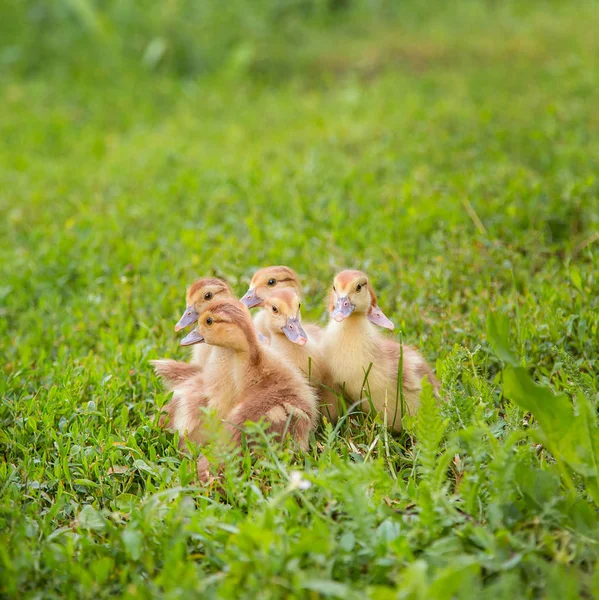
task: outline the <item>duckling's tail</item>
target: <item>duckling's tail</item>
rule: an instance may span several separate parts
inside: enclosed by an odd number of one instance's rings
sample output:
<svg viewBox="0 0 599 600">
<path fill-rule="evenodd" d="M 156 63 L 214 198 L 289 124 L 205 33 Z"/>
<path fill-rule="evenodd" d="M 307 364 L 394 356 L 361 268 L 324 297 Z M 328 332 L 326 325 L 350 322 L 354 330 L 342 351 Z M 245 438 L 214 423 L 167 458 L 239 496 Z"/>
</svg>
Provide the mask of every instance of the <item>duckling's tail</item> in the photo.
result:
<svg viewBox="0 0 599 600">
<path fill-rule="evenodd" d="M 163 379 L 167 388 L 171 390 L 177 385 L 194 376 L 201 373 L 201 368 L 197 365 L 193 365 L 185 362 L 168 359 L 151 360 L 150 362 L 155 370 L 156 374 Z"/>
</svg>

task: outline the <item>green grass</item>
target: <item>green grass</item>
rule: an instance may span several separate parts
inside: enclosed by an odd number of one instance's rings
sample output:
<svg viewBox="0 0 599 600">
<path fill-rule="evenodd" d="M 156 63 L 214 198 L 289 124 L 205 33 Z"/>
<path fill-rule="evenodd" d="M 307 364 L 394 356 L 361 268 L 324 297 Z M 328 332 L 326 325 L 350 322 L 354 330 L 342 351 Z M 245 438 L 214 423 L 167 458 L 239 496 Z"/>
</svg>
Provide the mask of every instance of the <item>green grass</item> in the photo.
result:
<svg viewBox="0 0 599 600">
<path fill-rule="evenodd" d="M 599 13 L 594 4 L 481 4 L 464 1 L 438 14 L 314 33 L 302 47 L 282 46 L 280 54 L 257 51 L 241 70 L 229 66 L 202 78 L 181 78 L 171 69 L 151 72 L 128 57 L 110 74 L 56 68 L 5 72 L 0 89 L 0 369 L 0 595 L 11 597 L 125 597 L 364 598 L 590 598 L 599 595 L 597 429 L 599 326 L 599 40 L 595 34 Z M 240 296 L 256 267 L 286 263 L 298 271 L 305 286 L 305 318 L 325 323 L 326 291 L 337 269 L 358 267 L 370 274 L 384 311 L 437 368 L 447 401 L 438 407 L 429 399 L 401 437 L 391 437 L 378 421 L 357 415 L 335 429 L 323 424 L 304 456 L 266 443 L 254 461 L 248 452 L 229 459 L 220 488 L 201 489 L 195 480 L 195 464 L 157 424 L 157 408 L 169 399 L 147 361 L 157 357 L 186 357 L 172 328 L 184 305 L 185 286 L 197 276 L 214 273 L 227 279 Z M 294 489 L 290 472 L 301 471 L 311 488 Z M 545 388 L 530 387 L 529 376 Z"/>
</svg>

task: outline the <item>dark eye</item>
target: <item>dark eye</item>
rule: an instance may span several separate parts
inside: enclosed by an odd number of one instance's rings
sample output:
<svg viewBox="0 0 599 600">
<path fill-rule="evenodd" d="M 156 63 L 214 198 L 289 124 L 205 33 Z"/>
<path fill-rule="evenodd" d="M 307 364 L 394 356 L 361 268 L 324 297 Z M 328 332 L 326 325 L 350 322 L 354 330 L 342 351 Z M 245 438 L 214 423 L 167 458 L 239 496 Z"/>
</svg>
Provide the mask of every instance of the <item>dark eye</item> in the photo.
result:
<svg viewBox="0 0 599 600">
<path fill-rule="evenodd" d="M 336 292 L 336 289 L 334 285 L 333 286 L 333 291 Z"/>
<path fill-rule="evenodd" d="M 267 281 L 268 286 L 274 286 L 276 283 L 276 279 L 274 278 L 272 278 Z"/>
<path fill-rule="evenodd" d="M 207 326 L 211 326 L 213 323 L 213 319 L 210 317 L 208 317 L 205 322 Z"/>
<path fill-rule="evenodd" d="M 359 292 L 361 291 L 362 287 L 361 283 L 360 285 L 359 283 L 356 288 L 356 291 Z"/>
<path fill-rule="evenodd" d="M 213 296 L 212 292 L 207 292 L 204 297 L 206 301 L 207 300 L 210 300 Z"/>
<path fill-rule="evenodd" d="M 273 313 L 277 313 L 279 312 L 276 306 L 272 306 L 272 309 Z"/>
</svg>

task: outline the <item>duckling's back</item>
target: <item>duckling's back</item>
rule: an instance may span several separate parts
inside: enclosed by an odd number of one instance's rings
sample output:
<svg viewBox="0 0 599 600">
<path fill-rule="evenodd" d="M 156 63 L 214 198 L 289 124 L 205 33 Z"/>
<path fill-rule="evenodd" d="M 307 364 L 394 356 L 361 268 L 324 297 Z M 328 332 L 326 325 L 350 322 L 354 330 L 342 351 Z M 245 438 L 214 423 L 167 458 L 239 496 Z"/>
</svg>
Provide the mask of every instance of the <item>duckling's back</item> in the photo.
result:
<svg viewBox="0 0 599 600">
<path fill-rule="evenodd" d="M 237 427 L 231 430 L 236 438 L 241 435 L 239 426 L 248 421 L 256 422 L 263 419 L 270 424 L 269 431 L 282 436 L 288 432 L 303 449 L 307 447 L 309 433 L 316 427 L 318 418 L 318 400 L 315 392 L 300 373 L 284 358 L 276 355 L 268 348 L 264 348 L 260 364 L 250 367 L 246 376 L 246 386 L 240 397 L 239 403 L 226 421 Z"/>
</svg>

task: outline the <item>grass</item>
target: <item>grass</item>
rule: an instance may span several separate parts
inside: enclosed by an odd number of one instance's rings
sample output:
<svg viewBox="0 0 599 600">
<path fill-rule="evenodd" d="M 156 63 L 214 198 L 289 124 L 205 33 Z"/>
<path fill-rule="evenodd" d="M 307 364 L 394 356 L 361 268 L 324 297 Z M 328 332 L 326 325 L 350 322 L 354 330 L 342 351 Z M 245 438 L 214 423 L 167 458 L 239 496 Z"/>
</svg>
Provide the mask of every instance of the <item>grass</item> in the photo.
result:
<svg viewBox="0 0 599 600">
<path fill-rule="evenodd" d="M 134 67 L 127 60 L 109 76 L 49 67 L 32 73 L 5 72 L 0 93 L 0 160 L 0 315 L 0 594 L 9 597 L 121 597 L 374 598 L 590 598 L 598 595 L 599 530 L 596 485 L 599 322 L 598 39 L 592 33 L 599 14 L 593 4 L 486 5 L 462 2 L 460 11 L 365 26 L 360 36 L 342 28 L 276 55 L 257 52 L 241 72 L 229 67 L 200 78 Z M 157 425 L 157 408 L 169 399 L 147 362 L 156 357 L 185 357 L 172 328 L 183 307 L 185 286 L 199 274 L 224 275 L 240 296 L 256 267 L 281 263 L 297 269 L 305 285 L 305 318 L 325 323 L 325 293 L 335 271 L 350 266 L 369 272 L 386 313 L 437 368 L 447 401 L 439 407 L 429 398 L 401 436 L 392 438 L 379 421 L 357 414 L 335 429 L 323 423 L 305 456 L 265 442 L 258 457 L 230 457 L 220 489 L 198 487 L 193 463 Z M 312 485 L 300 487 L 294 470 Z"/>
</svg>

